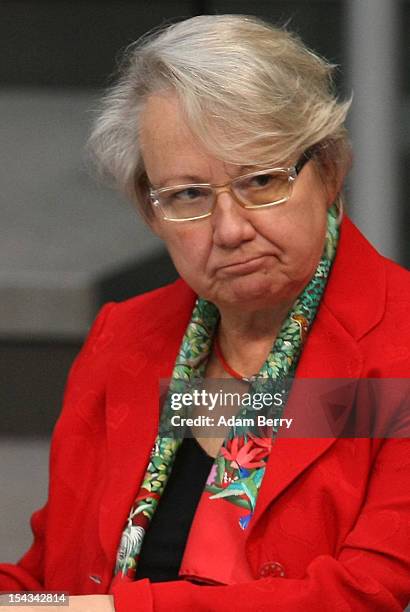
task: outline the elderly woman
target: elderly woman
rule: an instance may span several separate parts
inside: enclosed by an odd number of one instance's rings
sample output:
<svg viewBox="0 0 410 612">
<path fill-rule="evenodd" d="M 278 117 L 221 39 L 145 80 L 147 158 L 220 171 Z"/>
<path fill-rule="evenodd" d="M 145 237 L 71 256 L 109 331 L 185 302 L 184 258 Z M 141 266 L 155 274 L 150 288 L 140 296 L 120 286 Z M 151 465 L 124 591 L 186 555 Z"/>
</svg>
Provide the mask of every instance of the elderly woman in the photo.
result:
<svg viewBox="0 0 410 612">
<path fill-rule="evenodd" d="M 409 374 L 409 274 L 378 254 L 346 216 L 342 221 L 342 185 L 351 160 L 344 122 L 349 104 L 337 101 L 331 85 L 332 66 L 304 47 L 297 37 L 250 16 L 197 16 L 143 38 L 130 48 L 118 83 L 109 91 L 90 142 L 103 170 L 114 176 L 121 189 L 137 202 L 144 219 L 165 244 L 181 278 L 173 284 L 119 304 L 111 303 L 103 307 L 70 374 L 63 409 L 52 442 L 49 503 L 33 516 L 34 545 L 17 565 L 0 565 L 0 588 L 7 591 L 28 590 L 67 591 L 74 596 L 69 604 L 78 609 L 131 611 L 202 610 L 356 610 L 401 611 L 410 598 L 410 495 L 409 482 L 410 440 L 403 435 L 407 412 L 395 413 L 394 435 L 385 438 L 285 437 L 274 427 L 264 436 L 232 429 L 228 434 L 179 439 L 160 428 L 158 380 L 171 377 L 171 390 L 195 378 L 233 380 L 248 389 L 259 376 L 262 380 L 360 378 L 406 378 Z M 358 405 L 352 396 L 349 411 Z"/>
</svg>

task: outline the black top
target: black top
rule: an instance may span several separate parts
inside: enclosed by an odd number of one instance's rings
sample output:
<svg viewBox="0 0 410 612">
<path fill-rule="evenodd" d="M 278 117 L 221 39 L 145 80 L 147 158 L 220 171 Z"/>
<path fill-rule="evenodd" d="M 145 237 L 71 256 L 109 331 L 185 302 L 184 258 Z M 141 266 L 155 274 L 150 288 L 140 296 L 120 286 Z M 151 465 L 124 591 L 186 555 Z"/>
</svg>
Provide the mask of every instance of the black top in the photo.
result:
<svg viewBox="0 0 410 612">
<path fill-rule="evenodd" d="M 201 495 L 214 460 L 204 451 L 195 438 L 185 438 L 178 449 L 172 470 L 165 488 L 144 538 L 136 572 L 136 579 L 148 578 L 153 582 L 171 581 L 179 579 L 178 574 L 191 524 Z"/>
</svg>

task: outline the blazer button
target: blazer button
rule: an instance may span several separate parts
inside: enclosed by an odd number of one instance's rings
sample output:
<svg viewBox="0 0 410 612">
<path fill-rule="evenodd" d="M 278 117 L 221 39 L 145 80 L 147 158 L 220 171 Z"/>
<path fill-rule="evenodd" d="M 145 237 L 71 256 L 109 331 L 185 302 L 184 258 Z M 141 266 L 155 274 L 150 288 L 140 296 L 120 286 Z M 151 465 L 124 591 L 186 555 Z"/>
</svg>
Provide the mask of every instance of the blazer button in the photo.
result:
<svg viewBox="0 0 410 612">
<path fill-rule="evenodd" d="M 276 561 L 268 562 L 264 564 L 260 567 L 260 571 L 259 573 L 260 577 L 285 577 L 285 571 L 283 565 Z"/>
</svg>

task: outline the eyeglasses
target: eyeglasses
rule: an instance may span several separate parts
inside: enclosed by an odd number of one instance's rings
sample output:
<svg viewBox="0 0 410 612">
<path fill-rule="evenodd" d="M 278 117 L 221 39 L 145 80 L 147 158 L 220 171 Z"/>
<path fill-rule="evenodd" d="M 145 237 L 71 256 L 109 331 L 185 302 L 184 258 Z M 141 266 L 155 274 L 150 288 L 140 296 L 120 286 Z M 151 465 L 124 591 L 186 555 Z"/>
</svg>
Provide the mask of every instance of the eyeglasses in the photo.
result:
<svg viewBox="0 0 410 612">
<path fill-rule="evenodd" d="M 293 183 L 303 167 L 311 157 L 306 151 L 294 166 L 283 168 L 271 168 L 245 174 L 223 184 L 215 185 L 204 183 L 186 184 L 149 190 L 149 195 L 152 205 L 158 209 L 165 220 L 174 222 L 193 221 L 207 217 L 212 214 L 217 197 L 220 193 L 229 192 L 233 195 L 238 204 L 247 209 L 257 209 L 275 206 L 288 201 L 291 196 Z"/>
</svg>

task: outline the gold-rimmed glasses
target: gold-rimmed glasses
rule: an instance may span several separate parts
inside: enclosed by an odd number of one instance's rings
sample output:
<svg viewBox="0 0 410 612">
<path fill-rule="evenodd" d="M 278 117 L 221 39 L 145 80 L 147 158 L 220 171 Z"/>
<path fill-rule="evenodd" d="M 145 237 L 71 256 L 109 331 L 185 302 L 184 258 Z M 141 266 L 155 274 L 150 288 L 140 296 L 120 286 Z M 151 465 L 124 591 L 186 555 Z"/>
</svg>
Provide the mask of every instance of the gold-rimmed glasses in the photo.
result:
<svg viewBox="0 0 410 612">
<path fill-rule="evenodd" d="M 215 203 L 219 193 L 230 192 L 238 204 L 247 209 L 257 209 L 275 206 L 286 202 L 291 197 L 293 184 L 298 174 L 309 158 L 305 153 L 294 166 L 270 168 L 260 170 L 239 176 L 223 184 L 215 185 L 207 183 L 200 183 L 184 184 L 156 189 L 151 188 L 149 194 L 152 205 L 159 210 L 164 220 L 176 222 L 192 221 L 210 216 L 213 212 Z"/>
</svg>

